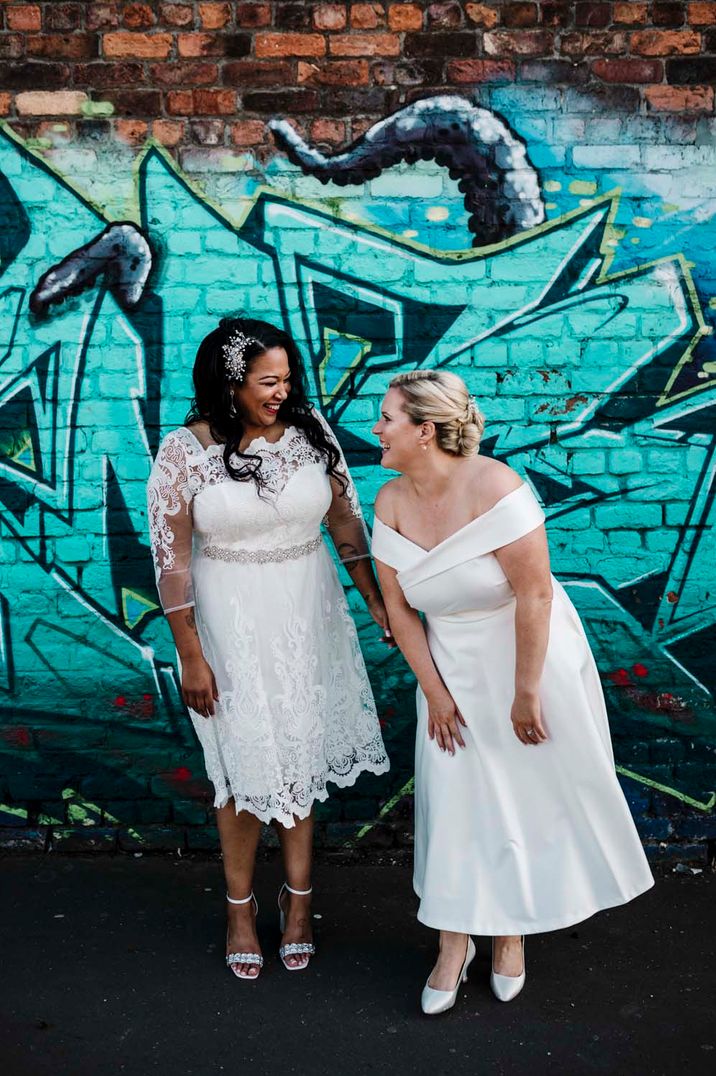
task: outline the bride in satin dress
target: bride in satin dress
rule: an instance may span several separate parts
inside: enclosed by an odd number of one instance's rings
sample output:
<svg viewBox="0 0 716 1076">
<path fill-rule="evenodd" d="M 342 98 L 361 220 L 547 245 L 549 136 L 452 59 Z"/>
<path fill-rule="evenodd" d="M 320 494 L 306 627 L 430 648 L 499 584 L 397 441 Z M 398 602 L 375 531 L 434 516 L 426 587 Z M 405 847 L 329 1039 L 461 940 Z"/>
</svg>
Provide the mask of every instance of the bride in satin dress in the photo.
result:
<svg viewBox="0 0 716 1076">
<path fill-rule="evenodd" d="M 393 378 L 374 431 L 381 441 L 383 466 L 401 473 L 378 493 L 372 548 L 394 638 L 418 679 L 415 787 L 415 890 L 420 900 L 419 921 L 440 931 L 440 955 L 422 994 L 422 1011 L 432 1015 L 452 1007 L 475 951 L 471 934 L 493 937 L 491 986 L 498 1000 L 511 1001 L 525 984 L 524 935 L 568 927 L 603 909 L 625 903 L 651 887 L 653 879 L 615 771 L 606 710 L 598 673 L 578 614 L 560 583 L 551 575 L 543 512 L 529 486 L 506 464 L 477 456 L 483 421 L 462 379 L 446 371 L 421 370 Z"/>
</svg>

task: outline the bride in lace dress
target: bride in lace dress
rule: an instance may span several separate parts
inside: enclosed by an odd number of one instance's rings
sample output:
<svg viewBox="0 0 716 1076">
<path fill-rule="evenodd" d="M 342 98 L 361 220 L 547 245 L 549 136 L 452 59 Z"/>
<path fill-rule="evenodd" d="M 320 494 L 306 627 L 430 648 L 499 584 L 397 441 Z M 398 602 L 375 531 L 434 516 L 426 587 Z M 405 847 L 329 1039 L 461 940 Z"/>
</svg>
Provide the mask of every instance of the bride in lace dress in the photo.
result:
<svg viewBox="0 0 716 1076">
<path fill-rule="evenodd" d="M 194 369 L 195 400 L 186 425 L 168 434 L 160 445 L 148 486 L 149 525 L 159 595 L 175 639 L 182 678 L 182 693 L 204 752 L 207 773 L 215 788 L 215 804 L 227 886 L 228 910 L 227 963 L 240 978 L 256 979 L 263 962 L 255 930 L 256 903 L 251 892 L 261 822 L 278 824 L 287 879 L 278 898 L 283 932 L 281 957 L 288 970 L 304 969 L 313 950 L 310 927 L 310 885 L 313 803 L 327 799 L 327 781 L 347 787 L 363 772 L 384 773 L 389 766 L 355 628 L 338 577 L 320 529 L 324 521 L 338 555 L 387 639 L 389 634 L 384 606 L 373 573 L 357 496 L 338 445 L 328 425 L 307 401 L 300 357 L 291 336 L 267 323 L 252 319 L 226 319 L 200 344 Z"/>
</svg>

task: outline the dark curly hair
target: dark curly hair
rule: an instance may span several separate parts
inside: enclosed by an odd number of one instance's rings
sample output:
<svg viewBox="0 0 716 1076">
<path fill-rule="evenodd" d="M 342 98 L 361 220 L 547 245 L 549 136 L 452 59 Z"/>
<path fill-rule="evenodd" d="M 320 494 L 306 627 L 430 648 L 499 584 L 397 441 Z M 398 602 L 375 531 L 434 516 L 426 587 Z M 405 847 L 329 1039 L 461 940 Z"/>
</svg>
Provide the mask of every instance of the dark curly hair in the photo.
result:
<svg viewBox="0 0 716 1076">
<path fill-rule="evenodd" d="M 224 445 L 223 459 L 229 476 L 236 481 L 253 480 L 261 491 L 264 487 L 260 456 L 240 451 L 240 443 L 244 433 L 244 425 L 240 413 L 231 414 L 232 395 L 230 382 L 227 378 L 223 347 L 236 332 L 252 338 L 244 352 L 247 373 L 255 359 L 270 349 L 281 346 L 287 353 L 290 373 L 290 389 L 278 412 L 278 417 L 286 425 L 302 429 L 310 443 L 325 459 L 327 473 L 336 479 L 344 492 L 347 485 L 339 469 L 340 455 L 317 417 L 308 398 L 304 368 L 297 346 L 289 334 L 268 322 L 247 317 L 223 318 L 218 327 L 208 334 L 199 345 L 193 369 L 194 397 L 184 423 L 185 427 L 202 420 L 207 422 L 213 440 Z"/>
</svg>

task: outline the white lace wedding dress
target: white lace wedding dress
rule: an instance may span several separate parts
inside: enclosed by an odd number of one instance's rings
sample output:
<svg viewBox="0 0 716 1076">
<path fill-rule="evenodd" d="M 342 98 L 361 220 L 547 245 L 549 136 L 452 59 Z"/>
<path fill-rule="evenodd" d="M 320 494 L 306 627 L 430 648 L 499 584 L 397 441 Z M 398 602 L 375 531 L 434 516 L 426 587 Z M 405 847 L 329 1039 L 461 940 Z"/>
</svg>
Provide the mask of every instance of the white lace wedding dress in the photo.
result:
<svg viewBox="0 0 716 1076">
<path fill-rule="evenodd" d="M 275 444 L 258 437 L 246 449 L 260 458 L 265 487 L 260 494 L 254 480 L 234 481 L 225 469 L 222 445 L 202 444 L 187 427 L 173 431 L 162 441 L 148 484 L 148 507 L 151 542 L 160 597 L 165 613 L 195 605 L 196 626 L 205 656 L 215 675 L 219 694 L 215 717 L 205 718 L 190 710 L 219 808 L 233 797 L 237 811 L 247 810 L 266 822 L 274 818 L 288 827 L 309 814 L 314 801 L 327 799 L 326 782 L 349 786 L 363 770 L 379 774 L 389 769 L 373 698 L 355 629 L 333 561 L 320 531 L 323 521 L 345 562 L 368 555 L 365 530 L 353 485 L 341 454 L 341 466 L 348 484 L 344 493 L 326 471 L 325 461 L 300 429 L 289 426 Z M 326 433 L 338 444 L 322 418 Z"/>
</svg>

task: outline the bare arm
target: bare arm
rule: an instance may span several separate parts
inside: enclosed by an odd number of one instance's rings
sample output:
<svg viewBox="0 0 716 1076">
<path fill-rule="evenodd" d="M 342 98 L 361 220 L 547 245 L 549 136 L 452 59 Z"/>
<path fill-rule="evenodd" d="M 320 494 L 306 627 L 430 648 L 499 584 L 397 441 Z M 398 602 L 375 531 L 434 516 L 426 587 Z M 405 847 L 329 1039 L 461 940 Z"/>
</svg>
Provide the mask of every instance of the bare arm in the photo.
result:
<svg viewBox="0 0 716 1076">
<path fill-rule="evenodd" d="M 514 732 L 523 744 L 537 744 L 547 739 L 542 717 L 539 699 L 539 688 L 549 639 L 552 593 L 548 546 L 544 527 L 540 526 L 520 539 L 496 551 L 496 556 L 516 595 L 515 627 L 516 647 L 515 680 L 515 695 L 511 716 Z"/>
<path fill-rule="evenodd" d="M 215 712 L 214 702 L 218 701 L 219 695 L 213 671 L 205 659 L 197 631 L 193 606 L 166 613 L 166 617 L 173 635 L 181 665 L 182 679 L 182 695 L 185 705 L 205 717 L 213 716 Z"/>
<path fill-rule="evenodd" d="M 431 739 L 435 737 L 440 748 L 454 754 L 455 742 L 464 747 L 464 741 L 460 729 L 465 723 L 442 679 L 430 652 L 423 624 L 418 613 L 406 601 L 393 568 L 376 559 L 377 571 L 393 637 L 417 679 L 428 703 L 428 732 Z"/>
</svg>

